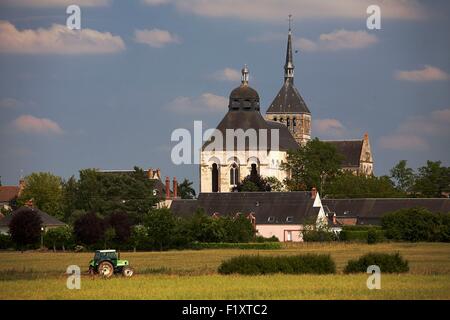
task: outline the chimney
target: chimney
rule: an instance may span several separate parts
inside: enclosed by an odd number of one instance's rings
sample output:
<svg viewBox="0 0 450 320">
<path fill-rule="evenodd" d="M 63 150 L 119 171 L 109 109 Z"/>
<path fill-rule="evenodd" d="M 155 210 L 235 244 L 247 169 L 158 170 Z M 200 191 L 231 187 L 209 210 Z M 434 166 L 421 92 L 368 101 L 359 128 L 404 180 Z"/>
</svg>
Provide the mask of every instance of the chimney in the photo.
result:
<svg viewBox="0 0 450 320">
<path fill-rule="evenodd" d="M 25 187 L 25 181 L 22 177 L 19 181 L 19 189 L 18 196 L 20 196 L 23 191 Z"/>
<path fill-rule="evenodd" d="M 177 198 L 177 180 L 175 176 L 173 179 L 173 197 L 174 199 Z"/>
<path fill-rule="evenodd" d="M 160 169 L 158 169 L 160 168 L 156 169 L 156 174 L 158 179 L 161 180 Z"/>
<path fill-rule="evenodd" d="M 364 136 L 364 140 L 368 140 L 369 136 L 368 137 L 368 132 L 365 132 Z"/>
<path fill-rule="evenodd" d="M 311 199 L 315 199 L 317 194 L 317 190 L 314 186 L 311 191 Z"/>
<path fill-rule="evenodd" d="M 337 224 L 336 217 L 336 213 L 333 213 L 333 225 L 336 225 Z"/>
<path fill-rule="evenodd" d="M 153 179 L 153 169 L 151 168 L 149 168 L 147 172 L 148 179 Z"/>
<path fill-rule="evenodd" d="M 169 177 L 166 176 L 165 181 L 165 186 L 166 196 L 166 200 L 170 199 L 170 181 Z"/>
</svg>

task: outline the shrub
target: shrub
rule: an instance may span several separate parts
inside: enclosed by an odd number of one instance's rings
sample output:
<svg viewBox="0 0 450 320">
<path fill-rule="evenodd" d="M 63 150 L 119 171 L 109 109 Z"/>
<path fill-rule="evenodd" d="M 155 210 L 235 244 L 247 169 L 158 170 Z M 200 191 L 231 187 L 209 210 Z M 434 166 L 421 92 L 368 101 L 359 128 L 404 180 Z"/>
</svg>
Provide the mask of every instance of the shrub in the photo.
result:
<svg viewBox="0 0 450 320">
<path fill-rule="evenodd" d="M 258 235 L 259 236 L 255 236 L 255 242 L 259 243 L 268 242 L 279 242 L 279 239 L 275 236 L 271 236 L 273 237 L 266 238 L 262 236 Z"/>
<path fill-rule="evenodd" d="M 70 246 L 73 245 L 73 240 L 72 231 L 70 227 L 63 226 L 65 227 L 61 227 L 55 228 L 48 230 L 44 236 L 44 243 L 47 248 L 52 248 L 55 252 L 57 248 L 61 248 L 63 251 Z"/>
<path fill-rule="evenodd" d="M 254 256 L 250 255 L 234 257 L 223 262 L 219 267 L 218 272 L 222 274 L 235 274 L 254 275 L 280 273 L 287 274 L 332 274 L 336 272 L 336 266 L 330 255 L 326 255 L 306 254 L 307 255 L 285 256 Z"/>
<path fill-rule="evenodd" d="M 328 242 L 335 241 L 336 237 L 335 233 L 329 231 L 323 230 L 307 230 L 309 231 L 304 231 L 303 238 L 304 242 Z"/>
<path fill-rule="evenodd" d="M 0 249 L 8 249 L 13 248 L 13 243 L 11 238 L 10 235 L 0 234 Z"/>
<path fill-rule="evenodd" d="M 408 261 L 402 258 L 399 253 L 392 254 L 378 253 L 370 253 L 361 257 L 357 260 L 349 260 L 344 270 L 344 274 L 353 273 L 367 272 L 367 268 L 371 265 L 376 265 L 380 267 L 380 271 L 386 273 L 401 273 L 408 272 L 409 268 Z"/>
</svg>

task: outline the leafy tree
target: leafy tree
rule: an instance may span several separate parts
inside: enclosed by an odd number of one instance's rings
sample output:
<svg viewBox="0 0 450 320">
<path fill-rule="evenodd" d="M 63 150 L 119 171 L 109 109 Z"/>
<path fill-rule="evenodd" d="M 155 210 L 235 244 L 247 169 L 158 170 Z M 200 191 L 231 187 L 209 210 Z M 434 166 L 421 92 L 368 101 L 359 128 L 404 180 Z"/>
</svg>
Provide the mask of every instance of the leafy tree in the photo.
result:
<svg viewBox="0 0 450 320">
<path fill-rule="evenodd" d="M 25 186 L 18 200 L 19 205 L 24 205 L 28 200 L 33 199 L 33 203 L 37 208 L 59 219 L 64 219 L 62 211 L 63 207 L 62 203 L 63 199 L 62 195 L 61 178 L 50 173 L 46 172 L 40 172 L 38 173 L 33 173 L 25 178 Z"/>
<path fill-rule="evenodd" d="M 443 215 L 433 213 L 424 208 L 405 208 L 387 214 L 382 217 L 382 226 L 388 239 L 398 240 L 414 242 L 421 241 L 449 241 L 450 221 L 448 218 L 448 214 Z"/>
<path fill-rule="evenodd" d="M 26 208 L 15 213 L 10 222 L 9 226 L 9 230 L 11 238 L 16 245 L 22 249 L 26 246 L 35 244 L 39 242 L 41 235 L 42 220 L 36 211 L 30 208 Z"/>
<path fill-rule="evenodd" d="M 74 235 L 76 240 L 86 245 L 91 245 L 96 244 L 103 240 L 105 235 L 105 229 L 106 231 L 104 220 L 97 215 L 97 214 L 93 212 L 89 212 L 76 220 L 74 224 Z"/>
<path fill-rule="evenodd" d="M 397 189 L 405 193 L 411 191 L 414 184 L 414 180 L 415 176 L 414 172 L 412 168 L 407 167 L 407 160 L 400 160 L 390 171 L 390 177 L 394 182 Z"/>
<path fill-rule="evenodd" d="M 241 214 L 239 214 L 233 217 L 228 217 L 222 218 L 221 222 L 223 223 L 226 234 L 225 238 L 225 242 L 240 243 L 249 242 L 254 239 L 255 231 L 251 222 L 251 221 Z"/>
<path fill-rule="evenodd" d="M 450 191 L 450 167 L 445 167 L 441 165 L 441 161 L 427 161 L 427 165 L 419 168 L 414 187 L 414 191 L 415 191 L 426 197 L 442 197 L 442 193 Z"/>
<path fill-rule="evenodd" d="M 270 190 L 273 192 L 280 192 L 285 190 L 283 183 L 280 181 L 275 177 L 271 176 L 272 177 L 267 177 L 266 180 L 267 184 L 270 186 Z"/>
<path fill-rule="evenodd" d="M 128 241 L 131 235 L 132 222 L 128 214 L 121 212 L 116 212 L 112 214 L 107 218 L 107 223 L 110 227 L 114 229 L 115 233 L 114 240 L 124 243 Z"/>
<path fill-rule="evenodd" d="M 178 185 L 178 190 L 179 196 L 183 199 L 194 199 L 196 195 L 196 193 L 193 187 L 192 186 L 193 184 L 194 183 L 185 178 L 182 183 Z"/>
<path fill-rule="evenodd" d="M 44 240 L 45 246 L 48 248 L 53 248 L 53 251 L 56 251 L 56 248 L 61 248 L 64 252 L 67 245 L 71 244 L 72 240 L 72 236 L 73 230 L 69 227 L 57 227 L 59 228 L 54 228 L 50 229 L 45 233 Z"/>
<path fill-rule="evenodd" d="M 98 212 L 101 216 L 105 216 L 112 212 L 118 211 L 127 213 L 136 223 L 139 222 L 143 214 L 149 211 L 158 200 L 153 194 L 153 181 L 149 179 L 142 169 L 135 167 L 135 171 L 131 173 L 105 173 L 99 172 L 93 169 L 80 170 L 80 178 L 78 182 L 78 189 L 76 197 L 77 201 L 76 209 Z"/>
<path fill-rule="evenodd" d="M 220 218 L 214 218 L 207 216 L 203 210 L 199 208 L 194 214 L 191 218 L 187 219 L 186 227 L 189 231 L 189 236 L 193 241 L 204 242 L 220 242 L 224 241 L 226 233 L 223 223 L 222 224 Z"/>
<path fill-rule="evenodd" d="M 139 248 L 144 248 L 145 246 L 149 241 L 148 236 L 147 229 L 145 226 L 141 225 L 134 225 L 131 230 L 130 243 L 132 244 L 134 252 Z"/>
<path fill-rule="evenodd" d="M 386 176 L 377 177 L 373 176 L 369 176 L 355 175 L 349 172 L 341 172 L 328 184 L 327 189 L 326 196 L 336 198 L 362 198 L 369 197 L 376 198 L 399 197 L 403 197 L 406 195 L 394 187 L 391 180 Z"/>
<path fill-rule="evenodd" d="M 343 156 L 339 154 L 335 146 L 329 143 L 323 142 L 316 138 L 309 141 L 297 150 L 292 150 L 288 151 L 286 162 L 282 163 L 281 168 L 289 172 L 289 177 L 284 182 L 289 191 L 303 191 L 310 190 L 314 187 L 318 187 L 320 192 L 325 193 L 327 182 L 333 179 L 338 174 Z"/>
<path fill-rule="evenodd" d="M 236 188 L 238 192 L 266 192 L 271 191 L 270 186 L 270 185 L 265 178 L 261 177 L 258 173 L 252 173 L 246 177 L 240 182 Z"/>
<path fill-rule="evenodd" d="M 154 248 L 157 248 L 161 251 L 165 249 L 170 247 L 172 239 L 176 225 L 176 220 L 168 208 L 163 208 L 161 209 L 154 209 L 149 212 L 145 217 L 144 224 L 147 229 L 148 236 L 149 240 L 154 246 Z"/>
<path fill-rule="evenodd" d="M 116 237 L 116 232 L 114 228 L 112 227 L 107 227 L 104 233 L 104 248 L 107 249 L 109 245 L 110 246 L 112 245 L 113 241 Z"/>
<path fill-rule="evenodd" d="M 67 181 L 62 181 L 62 191 L 63 205 L 64 221 L 66 222 L 70 222 L 72 214 L 77 210 L 78 206 L 77 204 L 79 200 L 77 196 L 79 191 L 79 184 L 75 177 L 71 176 Z"/>
</svg>

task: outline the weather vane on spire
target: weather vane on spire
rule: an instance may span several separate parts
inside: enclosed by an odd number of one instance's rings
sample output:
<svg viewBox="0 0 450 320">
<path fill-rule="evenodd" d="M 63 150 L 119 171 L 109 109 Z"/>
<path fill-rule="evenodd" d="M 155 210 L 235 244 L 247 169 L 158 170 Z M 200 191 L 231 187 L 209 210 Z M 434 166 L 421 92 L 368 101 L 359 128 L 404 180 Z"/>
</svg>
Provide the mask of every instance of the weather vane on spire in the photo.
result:
<svg viewBox="0 0 450 320">
<path fill-rule="evenodd" d="M 288 20 L 287 18 L 289 25 L 289 31 L 291 31 L 291 26 L 292 18 L 292 14 L 289 14 L 288 16 Z"/>
</svg>

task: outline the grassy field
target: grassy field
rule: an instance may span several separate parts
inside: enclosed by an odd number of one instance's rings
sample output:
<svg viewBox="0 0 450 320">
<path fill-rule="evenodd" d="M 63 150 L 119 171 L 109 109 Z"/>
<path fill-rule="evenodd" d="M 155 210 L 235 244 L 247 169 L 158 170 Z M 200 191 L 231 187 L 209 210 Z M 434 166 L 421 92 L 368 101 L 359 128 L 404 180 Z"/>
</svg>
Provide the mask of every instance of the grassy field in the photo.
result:
<svg viewBox="0 0 450 320">
<path fill-rule="evenodd" d="M 81 282 L 81 290 L 70 290 L 66 288 L 66 278 L 65 271 L 68 265 L 78 265 L 85 271 L 92 253 L 14 252 L 0 252 L 0 299 L 450 299 L 450 244 L 434 243 L 402 244 L 381 244 L 373 245 L 336 243 L 338 244 L 297 244 L 289 245 L 280 250 L 250 250 L 228 249 L 216 250 L 122 253 L 122 258 L 129 259 L 137 274 L 129 280 L 118 276 L 107 280 L 83 276 Z M 217 274 L 217 268 L 223 259 L 242 254 L 278 255 L 290 255 L 309 252 L 328 253 L 336 260 L 338 275 L 285 275 L 255 276 L 223 276 Z M 349 259 L 356 258 L 367 252 L 400 252 L 410 263 L 410 272 L 406 274 L 382 275 L 381 290 L 368 290 L 366 286 L 367 275 L 343 275 L 342 270 Z"/>
</svg>

